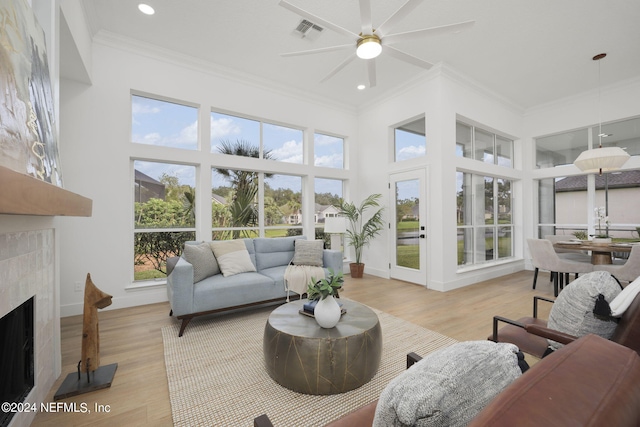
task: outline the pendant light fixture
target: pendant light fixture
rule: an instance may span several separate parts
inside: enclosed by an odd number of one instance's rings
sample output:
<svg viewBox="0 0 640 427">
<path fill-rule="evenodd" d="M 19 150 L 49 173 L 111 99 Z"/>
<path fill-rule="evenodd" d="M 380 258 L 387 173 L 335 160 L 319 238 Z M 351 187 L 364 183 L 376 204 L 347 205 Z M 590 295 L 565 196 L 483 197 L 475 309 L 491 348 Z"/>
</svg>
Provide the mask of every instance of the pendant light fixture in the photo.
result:
<svg viewBox="0 0 640 427">
<path fill-rule="evenodd" d="M 599 115 L 598 148 L 590 149 L 582 152 L 574 162 L 574 165 L 584 172 L 589 173 L 598 173 L 602 176 L 602 173 L 618 169 L 623 166 L 630 157 L 630 155 L 620 147 L 602 147 L 602 139 L 604 135 L 602 131 L 601 108 L 601 95 L 600 60 L 606 57 L 606 53 L 602 53 L 591 58 L 595 61 L 598 61 L 598 101 Z"/>
</svg>

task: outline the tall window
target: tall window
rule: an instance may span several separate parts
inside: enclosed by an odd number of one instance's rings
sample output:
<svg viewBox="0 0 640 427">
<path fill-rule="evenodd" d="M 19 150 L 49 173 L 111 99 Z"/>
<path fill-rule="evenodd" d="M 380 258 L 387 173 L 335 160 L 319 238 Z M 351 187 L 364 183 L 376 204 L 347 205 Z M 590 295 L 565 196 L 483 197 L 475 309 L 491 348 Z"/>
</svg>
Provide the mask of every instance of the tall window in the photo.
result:
<svg viewBox="0 0 640 427">
<path fill-rule="evenodd" d="M 485 163 L 489 163 L 511 168 L 513 167 L 513 141 L 507 138 L 481 128 L 458 121 L 456 124 L 456 155 L 459 157 L 468 157 Z"/>
<path fill-rule="evenodd" d="M 601 141 L 603 147 L 614 146 L 624 148 L 631 156 L 640 155 L 640 116 L 615 122 L 602 124 L 602 129 L 597 125 L 589 127 L 536 138 L 535 142 L 536 150 L 536 168 L 549 168 L 572 164 L 581 153 L 589 148 L 589 140 L 591 140 L 591 147 L 596 148 Z M 602 132 L 602 138 L 599 137 Z"/>
<path fill-rule="evenodd" d="M 133 164 L 134 170 L 134 254 L 134 280 L 146 280 L 166 277 L 166 258 L 180 254 L 185 241 L 195 240 L 195 166 L 190 166 L 135 160 Z"/>
<path fill-rule="evenodd" d="M 342 194 L 343 181 L 331 177 L 344 175 L 344 139 L 315 133 L 314 162 L 302 170 L 309 170 L 309 175 L 301 174 L 299 166 L 294 176 L 282 162 L 303 164 L 305 134 L 298 128 L 233 114 L 211 112 L 209 106 L 211 141 L 199 141 L 199 110 L 187 102 L 167 101 L 131 94 L 131 144 L 135 144 L 135 156 L 130 159 L 134 172 L 132 205 L 134 260 L 132 268 L 136 282 L 165 278 L 167 258 L 180 254 L 186 240 L 224 240 L 248 237 L 274 237 L 303 234 L 303 224 L 320 223 L 320 215 L 334 215 L 338 208 L 304 210 L 302 200 L 310 200 L 314 195 L 305 193 L 307 185 L 303 188 L 304 177 L 318 176 L 318 170 L 326 178 L 316 178 L 316 202 L 336 205 Z M 196 201 L 202 207 L 211 208 L 211 224 L 203 224 L 196 216 Z M 250 170 L 237 156 L 258 158 L 259 170 Z M 201 183 L 210 173 L 212 182 L 204 188 L 196 188 L 196 182 Z M 178 157 L 176 149 L 182 149 Z"/>
<path fill-rule="evenodd" d="M 314 136 L 314 165 L 317 166 L 344 169 L 344 139 L 342 138 L 316 133 Z"/>
<path fill-rule="evenodd" d="M 401 161 L 424 156 L 426 155 L 426 138 L 425 119 L 421 118 L 394 128 L 395 161 Z"/>
<path fill-rule="evenodd" d="M 324 234 L 324 225 L 327 218 L 338 216 L 339 212 L 340 201 L 343 197 L 343 189 L 344 183 L 342 180 L 322 178 L 315 178 L 314 184 L 315 192 L 314 216 L 315 232 L 316 238 L 325 240 L 327 247 L 330 247 L 330 236 Z"/>
<path fill-rule="evenodd" d="M 167 147 L 195 150 L 198 148 L 198 112 L 197 108 L 177 103 L 157 100 L 136 95 L 132 95 L 132 130 L 131 141 L 136 143 Z"/>
<path fill-rule="evenodd" d="M 589 207 L 588 175 L 582 175 L 544 179 L 538 181 L 538 230 L 540 239 L 552 234 L 566 235 L 570 238 L 578 237 L 582 239 L 589 238 L 589 225 L 592 224 L 591 233 L 595 233 L 596 221 L 594 212 L 596 208 L 603 208 L 610 224 L 601 224 L 604 228 L 605 233 L 618 241 L 634 241 L 640 239 L 640 201 L 640 181 L 640 171 L 633 170 L 605 173 L 595 176 L 595 190 L 594 205 Z"/>
<path fill-rule="evenodd" d="M 457 172 L 457 184 L 458 266 L 465 266 L 507 258 L 513 256 L 513 245 L 512 182 L 505 179 L 461 172 Z"/>
<path fill-rule="evenodd" d="M 264 211 L 265 237 L 281 237 L 289 235 L 301 234 L 303 216 L 304 212 L 301 208 L 302 204 L 302 181 L 301 177 L 288 175 L 274 174 L 264 180 Z"/>
<path fill-rule="evenodd" d="M 211 112 L 211 151 L 215 153 L 261 158 L 299 164 L 303 163 L 303 132 L 298 129 L 225 114 Z"/>
</svg>

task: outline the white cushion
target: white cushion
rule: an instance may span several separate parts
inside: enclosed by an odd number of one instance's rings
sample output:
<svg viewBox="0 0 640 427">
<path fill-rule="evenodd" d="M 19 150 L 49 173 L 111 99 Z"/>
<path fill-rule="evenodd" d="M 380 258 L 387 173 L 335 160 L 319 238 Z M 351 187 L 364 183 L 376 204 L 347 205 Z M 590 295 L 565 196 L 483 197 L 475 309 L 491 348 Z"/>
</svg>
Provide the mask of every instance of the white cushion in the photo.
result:
<svg viewBox="0 0 640 427">
<path fill-rule="evenodd" d="M 249 253 L 243 240 L 231 240 L 227 241 L 218 241 L 210 243 L 212 249 L 224 277 L 226 277 L 245 272 L 255 272 L 256 268 L 252 262 Z"/>
<path fill-rule="evenodd" d="M 612 316 L 617 317 L 621 317 L 640 291 L 640 276 L 638 278 L 626 286 L 610 304 L 610 307 L 612 312 Z"/>
</svg>

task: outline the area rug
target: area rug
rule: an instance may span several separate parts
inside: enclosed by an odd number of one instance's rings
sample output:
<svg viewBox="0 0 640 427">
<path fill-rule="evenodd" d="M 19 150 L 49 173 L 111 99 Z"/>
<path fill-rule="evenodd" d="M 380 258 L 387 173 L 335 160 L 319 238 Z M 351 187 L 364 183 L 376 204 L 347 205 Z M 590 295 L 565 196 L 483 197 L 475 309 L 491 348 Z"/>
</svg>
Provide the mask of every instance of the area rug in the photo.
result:
<svg viewBox="0 0 640 427">
<path fill-rule="evenodd" d="M 454 344 L 456 340 L 374 309 L 380 320 L 383 336 L 383 352 L 379 370 L 372 380 L 358 389 L 336 395 L 318 396 L 297 393 L 278 385 L 265 371 L 263 355 L 263 336 L 264 326 L 273 307 L 244 313 L 232 314 L 215 318 L 193 320 L 186 329 L 183 337 L 178 338 L 179 322 L 162 328 L 165 359 L 174 426 L 204 425 L 220 427 L 253 426 L 253 418 L 266 413 L 275 427 L 322 426 L 357 408 L 377 399 L 387 383 L 406 368 L 406 354 L 413 351 L 420 355 Z"/>
</svg>

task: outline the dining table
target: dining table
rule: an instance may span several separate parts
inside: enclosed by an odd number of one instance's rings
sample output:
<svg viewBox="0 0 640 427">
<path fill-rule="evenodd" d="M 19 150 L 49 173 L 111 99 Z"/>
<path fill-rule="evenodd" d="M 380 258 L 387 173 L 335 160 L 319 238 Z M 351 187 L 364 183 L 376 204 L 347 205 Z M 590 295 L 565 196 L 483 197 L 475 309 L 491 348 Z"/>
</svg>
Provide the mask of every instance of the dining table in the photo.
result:
<svg viewBox="0 0 640 427">
<path fill-rule="evenodd" d="M 554 243 L 554 248 L 578 251 L 591 251 L 591 263 L 595 265 L 612 264 L 612 252 L 631 252 L 632 244 L 628 243 L 622 243 L 610 242 L 610 243 L 579 240 L 569 240 Z"/>
</svg>

